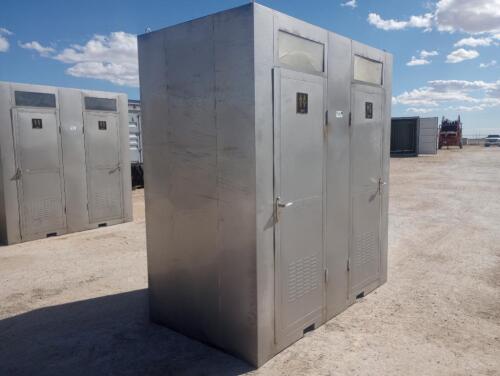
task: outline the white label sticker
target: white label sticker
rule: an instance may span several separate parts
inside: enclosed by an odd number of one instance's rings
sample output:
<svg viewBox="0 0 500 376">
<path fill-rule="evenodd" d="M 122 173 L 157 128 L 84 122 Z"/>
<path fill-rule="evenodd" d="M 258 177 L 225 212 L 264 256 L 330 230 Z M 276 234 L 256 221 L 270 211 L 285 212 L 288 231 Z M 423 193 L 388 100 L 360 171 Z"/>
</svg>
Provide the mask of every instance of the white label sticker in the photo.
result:
<svg viewBox="0 0 500 376">
<path fill-rule="evenodd" d="M 343 118 L 343 111 L 336 111 L 336 118 Z"/>
</svg>

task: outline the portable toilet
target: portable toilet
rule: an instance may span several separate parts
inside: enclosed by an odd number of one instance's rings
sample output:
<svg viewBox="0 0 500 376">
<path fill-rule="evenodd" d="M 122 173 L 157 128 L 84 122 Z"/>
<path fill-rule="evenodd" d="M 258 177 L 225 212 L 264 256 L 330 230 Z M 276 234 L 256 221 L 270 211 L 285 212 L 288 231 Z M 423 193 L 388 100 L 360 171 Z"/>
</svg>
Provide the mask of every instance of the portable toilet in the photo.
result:
<svg viewBox="0 0 500 376">
<path fill-rule="evenodd" d="M 392 55 L 359 43 L 260 5 L 253 3 L 142 35 L 138 37 L 142 111 L 150 308 L 151 319 L 188 336 L 216 346 L 259 366 L 311 330 L 318 327 L 385 282 L 387 277 L 388 190 L 391 106 Z"/>
<path fill-rule="evenodd" d="M 9 244 L 121 223 L 132 220 L 132 214 L 128 142 L 127 97 L 123 94 L 14 83 L 0 82 L 0 244 Z"/>
</svg>

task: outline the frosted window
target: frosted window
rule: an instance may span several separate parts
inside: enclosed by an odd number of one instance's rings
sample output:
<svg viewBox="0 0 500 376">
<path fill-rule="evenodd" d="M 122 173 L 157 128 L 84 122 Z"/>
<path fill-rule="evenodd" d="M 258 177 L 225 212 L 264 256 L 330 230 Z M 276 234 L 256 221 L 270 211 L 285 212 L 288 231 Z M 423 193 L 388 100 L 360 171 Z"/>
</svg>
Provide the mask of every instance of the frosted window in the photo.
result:
<svg viewBox="0 0 500 376">
<path fill-rule="evenodd" d="M 15 102 L 17 106 L 43 107 L 56 108 L 56 99 L 55 94 L 44 93 L 32 92 L 19 91 L 15 91 Z"/>
<path fill-rule="evenodd" d="M 354 80 L 380 85 L 382 85 L 382 63 L 367 59 L 359 56 L 354 56 Z"/>
<path fill-rule="evenodd" d="M 297 70 L 310 73 L 322 73 L 324 70 L 324 46 L 323 44 L 306 39 L 290 34 L 286 32 L 280 31 L 278 43 L 279 45 L 279 58 L 280 66 L 287 67 Z"/>
<path fill-rule="evenodd" d="M 85 97 L 85 109 L 88 110 L 109 111 L 113 111 L 116 112 L 117 108 L 116 103 L 116 99 L 103 98 L 89 97 Z"/>
</svg>

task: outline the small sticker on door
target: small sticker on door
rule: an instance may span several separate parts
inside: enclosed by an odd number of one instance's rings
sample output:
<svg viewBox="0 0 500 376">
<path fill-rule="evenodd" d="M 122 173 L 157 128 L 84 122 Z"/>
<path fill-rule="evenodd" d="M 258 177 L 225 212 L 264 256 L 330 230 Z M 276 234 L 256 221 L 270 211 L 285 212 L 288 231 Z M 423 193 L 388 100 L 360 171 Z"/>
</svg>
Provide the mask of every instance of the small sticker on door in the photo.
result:
<svg viewBox="0 0 500 376">
<path fill-rule="evenodd" d="M 107 126 L 106 121 L 98 121 L 98 129 L 101 130 L 106 130 L 107 128 Z"/>
<path fill-rule="evenodd" d="M 343 118 L 344 114 L 343 111 L 336 111 L 336 118 Z"/>
<path fill-rule="evenodd" d="M 297 93 L 297 104 L 296 109 L 297 107 L 297 113 L 302 114 L 307 114 L 308 112 L 308 94 L 306 93 Z"/>
</svg>

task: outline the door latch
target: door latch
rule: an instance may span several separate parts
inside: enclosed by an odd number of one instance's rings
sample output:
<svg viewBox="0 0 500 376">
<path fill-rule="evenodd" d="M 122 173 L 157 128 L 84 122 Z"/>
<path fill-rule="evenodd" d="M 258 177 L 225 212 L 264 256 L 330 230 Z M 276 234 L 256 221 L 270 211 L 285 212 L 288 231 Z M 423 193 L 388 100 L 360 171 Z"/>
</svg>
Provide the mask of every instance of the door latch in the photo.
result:
<svg viewBox="0 0 500 376">
<path fill-rule="evenodd" d="M 382 194 L 382 190 L 383 186 L 387 185 L 387 182 L 383 181 L 382 178 L 379 178 L 378 183 L 378 193 L 381 194 Z"/>
<path fill-rule="evenodd" d="M 293 202 L 290 202 L 284 203 L 280 201 L 280 197 L 278 196 L 275 201 L 275 206 L 274 210 L 275 214 L 275 221 L 278 222 L 281 209 L 288 207 L 293 205 Z"/>
<path fill-rule="evenodd" d="M 22 172 L 20 168 L 17 168 L 16 171 L 15 175 L 13 176 L 11 180 L 14 181 L 20 180 L 22 176 Z"/>
</svg>

